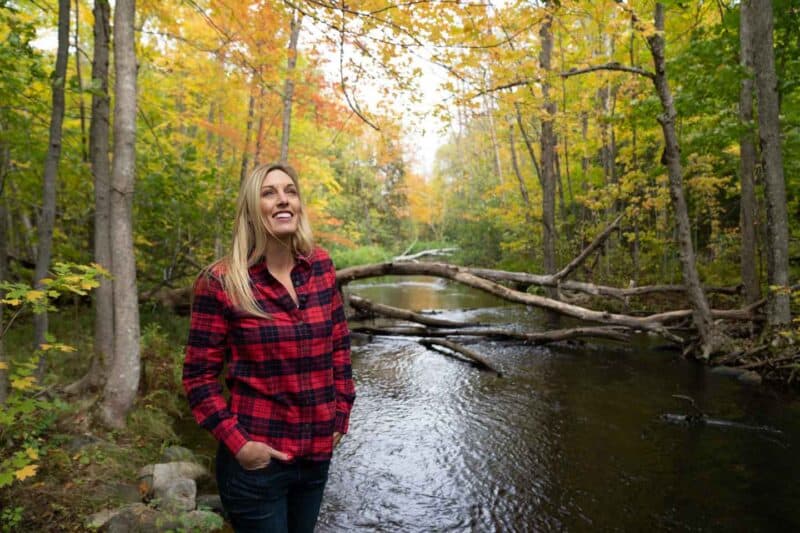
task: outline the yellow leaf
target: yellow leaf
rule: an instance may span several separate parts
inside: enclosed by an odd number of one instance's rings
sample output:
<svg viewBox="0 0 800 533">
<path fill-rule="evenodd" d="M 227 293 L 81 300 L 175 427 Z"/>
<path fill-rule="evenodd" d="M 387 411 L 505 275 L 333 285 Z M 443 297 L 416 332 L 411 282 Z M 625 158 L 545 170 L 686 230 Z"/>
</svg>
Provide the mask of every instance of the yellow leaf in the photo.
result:
<svg viewBox="0 0 800 533">
<path fill-rule="evenodd" d="M 37 449 L 32 448 L 26 448 L 26 455 L 32 460 L 36 460 L 39 458 Z"/>
<path fill-rule="evenodd" d="M 40 346 L 40 350 L 45 351 L 47 351 L 53 348 L 53 345 L 46 343 L 42 343 Z"/>
<path fill-rule="evenodd" d="M 42 278 L 40 281 L 41 284 L 45 286 L 50 285 L 53 281 L 52 279 L 48 278 Z"/>
<path fill-rule="evenodd" d="M 11 381 L 12 388 L 19 390 L 26 390 L 32 388 L 35 384 L 36 378 L 32 376 L 22 378 L 18 378 Z"/>
<path fill-rule="evenodd" d="M 45 296 L 45 292 L 40 290 L 30 290 L 25 295 L 25 299 L 30 302 L 34 302 L 41 299 Z"/>
<path fill-rule="evenodd" d="M 16 471 L 14 475 L 17 479 L 21 481 L 35 475 L 38 468 L 37 465 L 30 464 Z"/>
<path fill-rule="evenodd" d="M 7 363 L 5 362 L 0 361 L 0 370 L 6 370 L 9 368 Z"/>
<path fill-rule="evenodd" d="M 22 300 L 16 299 L 4 299 L 3 298 L 2 303 L 14 306 L 20 305 L 21 301 Z"/>
<path fill-rule="evenodd" d="M 80 287 L 85 290 L 89 290 L 98 286 L 100 284 L 93 280 L 84 280 L 80 283 Z"/>
</svg>

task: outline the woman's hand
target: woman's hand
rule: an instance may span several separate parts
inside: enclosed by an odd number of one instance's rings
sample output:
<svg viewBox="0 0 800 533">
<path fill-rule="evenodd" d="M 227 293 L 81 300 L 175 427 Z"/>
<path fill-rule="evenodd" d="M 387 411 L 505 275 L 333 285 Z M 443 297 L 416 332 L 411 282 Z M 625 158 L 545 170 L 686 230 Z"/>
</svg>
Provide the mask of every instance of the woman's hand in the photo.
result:
<svg viewBox="0 0 800 533">
<path fill-rule="evenodd" d="M 248 441 L 240 450 L 235 457 L 242 467 L 247 470 L 253 470 L 263 468 L 267 466 L 273 458 L 285 461 L 289 461 L 289 455 L 278 451 L 263 443 L 256 441 Z"/>
<path fill-rule="evenodd" d="M 343 434 L 339 432 L 334 432 L 333 437 L 333 448 L 335 449 L 339 444 Z"/>
</svg>

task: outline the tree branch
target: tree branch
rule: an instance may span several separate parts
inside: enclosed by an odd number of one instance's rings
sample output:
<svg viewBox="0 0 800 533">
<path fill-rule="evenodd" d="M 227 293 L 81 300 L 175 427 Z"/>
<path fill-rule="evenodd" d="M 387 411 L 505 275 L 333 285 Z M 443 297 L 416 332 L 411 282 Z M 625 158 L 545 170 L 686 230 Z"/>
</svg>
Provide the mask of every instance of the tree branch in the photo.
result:
<svg viewBox="0 0 800 533">
<path fill-rule="evenodd" d="M 651 79 L 655 79 L 655 74 L 642 68 L 623 65 L 617 62 L 612 62 L 605 64 L 586 67 L 581 69 L 573 68 L 560 74 L 561 77 L 566 78 L 576 75 L 602 70 L 621 71 L 644 76 Z"/>
</svg>

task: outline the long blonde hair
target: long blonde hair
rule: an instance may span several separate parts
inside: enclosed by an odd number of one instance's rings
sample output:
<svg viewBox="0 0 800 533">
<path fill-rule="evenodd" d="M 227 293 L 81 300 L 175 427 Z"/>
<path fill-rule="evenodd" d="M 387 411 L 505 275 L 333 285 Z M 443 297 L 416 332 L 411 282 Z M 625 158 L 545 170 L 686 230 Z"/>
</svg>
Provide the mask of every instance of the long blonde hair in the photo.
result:
<svg viewBox="0 0 800 533">
<path fill-rule="evenodd" d="M 284 171 L 291 179 L 298 191 L 300 207 L 297 230 L 291 238 L 290 246 L 293 254 L 307 256 L 313 251 L 314 243 L 311 229 L 299 189 L 297 173 L 289 164 L 271 163 L 257 166 L 241 184 L 238 198 L 231 249 L 229 253 L 209 268 L 217 271 L 216 265 L 221 266 L 221 282 L 224 290 L 231 302 L 239 309 L 249 314 L 266 318 L 270 318 L 256 301 L 252 289 L 248 269 L 266 256 L 266 250 L 268 239 L 272 234 L 262 213 L 260 203 L 262 183 L 267 175 L 274 170 Z"/>
</svg>

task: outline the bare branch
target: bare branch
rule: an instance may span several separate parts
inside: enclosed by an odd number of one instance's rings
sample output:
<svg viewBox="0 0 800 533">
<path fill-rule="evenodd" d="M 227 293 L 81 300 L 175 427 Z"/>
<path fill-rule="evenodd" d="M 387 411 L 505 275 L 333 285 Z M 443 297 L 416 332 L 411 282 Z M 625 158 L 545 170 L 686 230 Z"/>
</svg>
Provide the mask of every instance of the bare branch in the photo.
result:
<svg viewBox="0 0 800 533">
<path fill-rule="evenodd" d="M 612 62 L 606 64 L 586 67 L 581 69 L 573 68 L 568 71 L 560 73 L 561 77 L 566 78 L 576 75 L 597 71 L 604 70 L 628 72 L 646 77 L 655 80 L 655 74 L 639 67 L 636 67 L 623 65 L 617 62 Z"/>
</svg>

